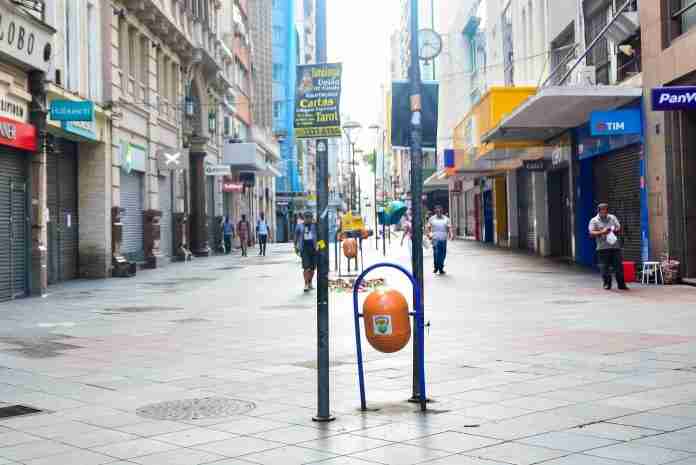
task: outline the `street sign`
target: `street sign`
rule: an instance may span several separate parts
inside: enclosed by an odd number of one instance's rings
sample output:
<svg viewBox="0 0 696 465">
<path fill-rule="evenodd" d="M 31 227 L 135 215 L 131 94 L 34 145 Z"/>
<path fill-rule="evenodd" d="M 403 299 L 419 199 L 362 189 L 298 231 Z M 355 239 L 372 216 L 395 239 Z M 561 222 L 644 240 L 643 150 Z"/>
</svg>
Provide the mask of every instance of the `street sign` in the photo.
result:
<svg viewBox="0 0 696 465">
<path fill-rule="evenodd" d="M 297 66 L 297 83 L 294 120 L 294 126 L 296 133 L 296 138 L 303 139 L 342 137 L 342 132 L 340 120 L 340 109 L 341 79 L 342 67 L 340 63 L 320 63 L 322 64 L 303 65 Z M 322 153 L 326 150 L 318 150 Z"/>
<path fill-rule="evenodd" d="M 50 119 L 57 121 L 92 121 L 94 118 L 94 103 L 90 101 L 53 100 L 50 104 Z"/>
<path fill-rule="evenodd" d="M 205 174 L 208 176 L 223 176 L 231 174 L 231 165 L 205 165 Z"/>
</svg>

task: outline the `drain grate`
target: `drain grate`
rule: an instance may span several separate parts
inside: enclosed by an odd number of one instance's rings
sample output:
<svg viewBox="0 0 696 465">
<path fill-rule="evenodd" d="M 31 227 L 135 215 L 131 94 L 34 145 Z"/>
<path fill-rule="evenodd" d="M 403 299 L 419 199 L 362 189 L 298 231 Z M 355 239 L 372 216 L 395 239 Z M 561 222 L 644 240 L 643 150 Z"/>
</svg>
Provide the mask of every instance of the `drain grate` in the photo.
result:
<svg viewBox="0 0 696 465">
<path fill-rule="evenodd" d="M 205 419 L 226 417 L 244 414 L 254 409 L 257 406 L 252 402 L 221 397 L 207 397 L 202 398 L 168 401 L 147 405 L 136 410 L 137 414 L 143 417 L 158 420 L 180 421 Z"/>
<path fill-rule="evenodd" d="M 13 405 L 4 407 L 0 407 L 0 419 L 2 419 L 25 415 L 28 415 L 42 412 L 42 410 L 27 406 L 19 404 Z"/>
</svg>

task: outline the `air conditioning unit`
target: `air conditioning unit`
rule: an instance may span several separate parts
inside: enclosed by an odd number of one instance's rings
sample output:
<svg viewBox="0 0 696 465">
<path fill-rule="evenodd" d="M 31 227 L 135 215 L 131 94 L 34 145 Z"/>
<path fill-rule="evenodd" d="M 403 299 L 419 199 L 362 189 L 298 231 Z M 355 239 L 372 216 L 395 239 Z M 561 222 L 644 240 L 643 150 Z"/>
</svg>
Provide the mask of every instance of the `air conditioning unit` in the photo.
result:
<svg viewBox="0 0 696 465">
<path fill-rule="evenodd" d="M 592 86 L 596 86 L 596 66 L 578 65 L 573 71 L 568 81 L 568 85 L 575 86 L 580 86 L 585 87 Z"/>
</svg>

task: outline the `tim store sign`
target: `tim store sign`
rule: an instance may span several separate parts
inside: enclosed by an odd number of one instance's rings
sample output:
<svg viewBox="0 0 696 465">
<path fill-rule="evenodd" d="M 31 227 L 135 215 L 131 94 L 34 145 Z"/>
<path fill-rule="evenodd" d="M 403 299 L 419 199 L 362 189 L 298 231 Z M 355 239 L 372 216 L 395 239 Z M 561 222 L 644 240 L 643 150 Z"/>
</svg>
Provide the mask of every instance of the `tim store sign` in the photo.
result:
<svg viewBox="0 0 696 465">
<path fill-rule="evenodd" d="M 652 89 L 652 107 L 653 111 L 692 110 L 696 109 L 696 87 L 692 86 L 675 87 L 661 87 Z"/>
</svg>

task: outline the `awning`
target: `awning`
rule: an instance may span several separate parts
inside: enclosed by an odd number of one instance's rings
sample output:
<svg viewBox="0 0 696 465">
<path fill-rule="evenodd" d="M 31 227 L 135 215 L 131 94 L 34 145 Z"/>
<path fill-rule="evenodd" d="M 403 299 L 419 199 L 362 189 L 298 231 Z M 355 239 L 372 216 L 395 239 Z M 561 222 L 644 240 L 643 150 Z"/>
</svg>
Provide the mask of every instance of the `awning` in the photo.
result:
<svg viewBox="0 0 696 465">
<path fill-rule="evenodd" d="M 448 178 L 452 175 L 456 173 L 456 169 L 452 168 L 444 168 L 437 171 L 426 179 L 423 186 L 437 189 L 440 188 L 448 188 L 449 184 Z"/>
<path fill-rule="evenodd" d="M 506 117 L 494 128 L 483 135 L 481 141 L 485 143 L 524 141 L 536 140 L 543 141 L 553 138 L 568 129 L 578 127 L 589 121 L 592 112 L 612 110 L 623 106 L 641 97 L 643 92 L 641 88 L 614 86 L 594 86 L 590 87 L 568 86 L 545 88 L 529 98 L 517 107 L 510 115 Z"/>
</svg>

